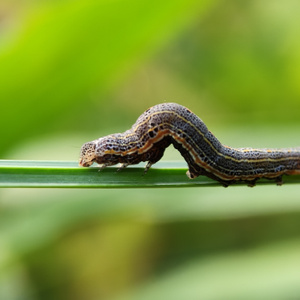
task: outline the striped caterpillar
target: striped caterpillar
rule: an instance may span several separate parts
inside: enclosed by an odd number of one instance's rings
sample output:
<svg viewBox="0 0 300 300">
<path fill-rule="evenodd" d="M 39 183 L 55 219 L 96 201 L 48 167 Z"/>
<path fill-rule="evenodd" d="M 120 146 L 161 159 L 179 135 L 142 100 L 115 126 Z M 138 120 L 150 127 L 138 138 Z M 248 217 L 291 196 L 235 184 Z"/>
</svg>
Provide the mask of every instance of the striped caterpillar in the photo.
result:
<svg viewBox="0 0 300 300">
<path fill-rule="evenodd" d="M 203 175 L 211 178 L 227 186 L 238 181 L 245 181 L 251 186 L 255 185 L 256 180 L 260 178 L 274 179 L 278 184 L 282 184 L 282 175 L 289 175 L 300 174 L 300 148 L 266 149 L 240 148 L 233 148 L 223 145 L 207 128 L 203 121 L 188 109 L 176 103 L 163 103 L 151 107 L 142 114 L 131 128 L 123 133 L 112 134 L 84 144 L 81 149 L 79 165 L 85 167 L 90 167 L 95 161 L 102 168 L 116 164 L 121 162 L 121 168 L 147 160 L 145 172 L 162 157 L 166 148 L 171 144 L 181 153 L 188 165 L 187 176 L 191 179 Z"/>
</svg>

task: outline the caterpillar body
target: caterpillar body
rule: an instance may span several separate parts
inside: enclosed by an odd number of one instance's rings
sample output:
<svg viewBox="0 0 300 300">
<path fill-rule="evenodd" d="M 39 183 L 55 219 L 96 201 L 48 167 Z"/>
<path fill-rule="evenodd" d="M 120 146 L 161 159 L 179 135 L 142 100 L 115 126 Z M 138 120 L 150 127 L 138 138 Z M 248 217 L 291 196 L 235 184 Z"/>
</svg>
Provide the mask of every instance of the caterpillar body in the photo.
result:
<svg viewBox="0 0 300 300">
<path fill-rule="evenodd" d="M 147 160 L 145 172 L 162 157 L 166 148 L 171 144 L 181 153 L 188 165 L 187 176 L 192 179 L 201 175 L 209 177 L 227 186 L 238 181 L 245 181 L 251 186 L 255 185 L 255 181 L 260 178 L 275 179 L 278 185 L 282 183 L 282 175 L 289 175 L 300 174 L 300 147 L 294 148 L 270 149 L 238 148 L 233 148 L 223 145 L 207 128 L 203 121 L 189 109 L 176 103 L 163 103 L 151 107 L 142 114 L 131 128 L 123 133 L 112 134 L 84 144 L 81 149 L 79 165 L 85 167 L 91 166 L 95 161 L 102 168 L 116 164 L 121 162 L 121 168 Z"/>
</svg>

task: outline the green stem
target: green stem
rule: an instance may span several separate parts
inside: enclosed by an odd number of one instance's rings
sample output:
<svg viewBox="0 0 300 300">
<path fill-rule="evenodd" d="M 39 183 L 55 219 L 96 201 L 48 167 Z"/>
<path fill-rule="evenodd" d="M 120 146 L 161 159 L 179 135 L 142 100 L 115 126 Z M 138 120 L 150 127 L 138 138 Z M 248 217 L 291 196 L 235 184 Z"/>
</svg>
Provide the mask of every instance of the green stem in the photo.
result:
<svg viewBox="0 0 300 300">
<path fill-rule="evenodd" d="M 214 186 L 222 186 L 221 184 L 206 177 L 201 176 L 193 180 L 188 179 L 185 173 L 187 168 L 184 162 L 161 162 L 154 165 L 145 175 L 142 167 L 131 167 L 118 171 L 118 167 L 110 167 L 100 171 L 98 167 L 83 168 L 78 166 L 78 162 L 60 161 L 22 161 L 0 160 L 0 187 L 56 188 L 122 188 L 163 187 L 177 187 Z M 285 184 L 300 183 L 300 175 L 298 176 L 285 176 L 283 180 Z M 275 185 L 274 181 L 261 179 L 256 183 L 261 184 L 271 184 Z M 244 183 L 239 183 L 236 185 L 247 185 Z"/>
</svg>

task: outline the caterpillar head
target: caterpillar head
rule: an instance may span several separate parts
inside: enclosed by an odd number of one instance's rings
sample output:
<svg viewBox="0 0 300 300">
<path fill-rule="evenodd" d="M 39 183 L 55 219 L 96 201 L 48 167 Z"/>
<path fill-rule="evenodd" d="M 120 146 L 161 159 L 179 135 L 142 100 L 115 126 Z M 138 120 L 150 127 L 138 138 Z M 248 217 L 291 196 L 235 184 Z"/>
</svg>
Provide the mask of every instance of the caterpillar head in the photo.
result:
<svg viewBox="0 0 300 300">
<path fill-rule="evenodd" d="M 95 150 L 96 146 L 95 142 L 88 142 L 84 144 L 83 144 L 81 148 L 79 163 L 80 166 L 84 167 L 88 167 L 92 165 L 96 158 Z"/>
</svg>

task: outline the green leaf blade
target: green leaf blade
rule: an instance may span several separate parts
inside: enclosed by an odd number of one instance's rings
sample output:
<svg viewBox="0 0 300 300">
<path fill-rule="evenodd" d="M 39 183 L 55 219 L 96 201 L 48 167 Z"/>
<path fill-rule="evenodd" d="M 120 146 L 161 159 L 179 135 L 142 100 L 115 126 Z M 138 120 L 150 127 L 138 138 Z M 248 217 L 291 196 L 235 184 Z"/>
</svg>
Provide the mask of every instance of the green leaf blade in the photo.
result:
<svg viewBox="0 0 300 300">
<path fill-rule="evenodd" d="M 0 187 L 7 187 L 21 188 L 25 187 L 32 188 L 144 188 L 171 187 L 222 186 L 221 184 L 207 177 L 201 176 L 191 181 L 185 174 L 187 168 L 184 163 L 168 162 L 159 163 L 152 168 L 144 175 L 144 168 L 135 167 L 131 167 L 118 171 L 117 167 L 111 167 L 101 170 L 97 167 L 83 168 L 78 166 L 77 162 L 63 161 L 14 161 L 2 160 L 0 163 Z M 284 178 L 285 183 L 300 183 L 300 176 L 290 176 Z M 276 184 L 271 180 L 267 180 L 261 179 L 258 184 Z M 237 183 L 241 185 L 246 183 Z"/>
</svg>

